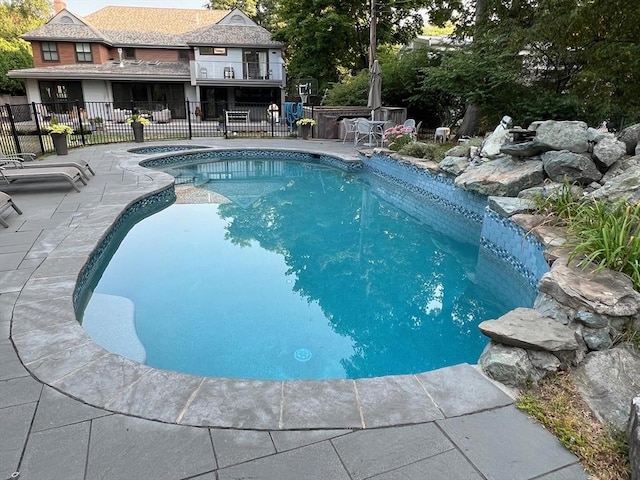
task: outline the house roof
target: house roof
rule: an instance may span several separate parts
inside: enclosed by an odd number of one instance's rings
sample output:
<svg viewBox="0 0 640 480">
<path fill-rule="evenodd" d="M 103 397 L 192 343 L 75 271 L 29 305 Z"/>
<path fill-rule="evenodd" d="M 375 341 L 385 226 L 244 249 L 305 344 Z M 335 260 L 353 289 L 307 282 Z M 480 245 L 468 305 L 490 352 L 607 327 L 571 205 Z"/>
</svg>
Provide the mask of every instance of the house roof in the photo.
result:
<svg viewBox="0 0 640 480">
<path fill-rule="evenodd" d="M 151 78 L 155 81 L 183 81 L 190 78 L 189 64 L 184 62 L 149 62 L 124 60 L 121 65 L 119 61 L 111 61 L 100 64 L 78 64 L 60 65 L 49 67 L 40 67 L 10 71 L 7 75 L 12 78 L 37 78 L 54 77 L 58 79 L 90 79 L 94 78 L 115 80 L 124 79 L 136 79 L 140 80 L 146 77 Z"/>
<path fill-rule="evenodd" d="M 172 34 L 181 34 L 209 25 L 214 25 L 231 12 L 227 10 L 192 9 L 168 8 L 127 7 L 121 6 L 107 6 L 83 18 L 98 30 L 112 31 L 114 30 L 125 31 L 150 32 Z"/>
<path fill-rule="evenodd" d="M 271 33 L 262 27 L 255 25 L 212 25 L 195 30 L 185 34 L 184 38 L 187 44 L 195 46 L 200 45 L 233 46 L 237 45 L 268 46 L 266 45 L 280 46 L 282 43 L 271 40 Z"/>
<path fill-rule="evenodd" d="M 57 14 L 46 24 L 23 35 L 24 40 L 56 41 L 65 40 L 102 42 L 111 46 L 184 47 L 199 45 L 234 46 L 279 46 L 283 44 L 271 40 L 271 33 L 254 23 L 238 10 L 220 10 L 107 6 L 85 17 L 80 17 L 64 9 Z M 243 18 L 247 21 L 243 24 L 231 24 L 227 22 Z"/>
</svg>

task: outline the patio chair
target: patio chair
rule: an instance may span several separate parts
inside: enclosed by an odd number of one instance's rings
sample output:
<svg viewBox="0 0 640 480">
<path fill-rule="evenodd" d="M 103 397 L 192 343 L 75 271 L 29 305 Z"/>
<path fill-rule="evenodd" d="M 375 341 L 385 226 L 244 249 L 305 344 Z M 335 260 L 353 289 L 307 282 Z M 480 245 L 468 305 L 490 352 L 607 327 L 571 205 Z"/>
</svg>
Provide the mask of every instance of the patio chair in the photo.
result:
<svg viewBox="0 0 640 480">
<path fill-rule="evenodd" d="M 9 209 L 9 208 L 13 208 L 20 216 L 22 213 L 21 209 L 15 204 L 10 196 L 4 192 L 0 192 L 0 214 Z M 9 225 L 4 218 L 0 217 L 0 224 L 6 228 L 8 228 Z"/>
<path fill-rule="evenodd" d="M 360 141 L 364 138 L 369 139 L 369 144 L 371 144 L 372 139 L 376 139 L 376 147 L 377 145 L 377 139 L 375 134 L 373 130 L 373 126 L 368 119 L 364 118 L 357 118 L 355 121 L 355 127 L 354 146 L 357 146 Z"/>
<path fill-rule="evenodd" d="M 19 161 L 17 166 L 6 166 L 14 163 L 9 160 L 0 160 L 0 181 L 4 182 L 8 185 L 22 181 L 30 182 L 45 181 L 57 181 L 62 180 L 68 182 L 76 191 L 81 192 L 76 182 L 79 181 L 86 185 L 88 185 L 81 171 L 76 167 L 63 167 L 21 168 Z"/>
<path fill-rule="evenodd" d="M 68 167 L 77 168 L 88 181 L 89 177 L 88 172 L 93 176 L 95 176 L 95 172 L 87 162 L 81 159 L 70 161 L 59 161 L 55 160 L 51 161 L 45 159 L 41 161 L 35 162 L 36 155 L 32 153 L 21 153 L 17 154 L 0 155 L 0 164 L 5 160 L 9 160 L 17 164 L 16 162 L 20 162 L 21 166 L 25 168 L 33 168 Z"/>
<path fill-rule="evenodd" d="M 350 118 L 345 118 L 342 120 L 344 127 L 344 132 L 343 143 L 345 143 L 350 134 L 355 134 L 356 129 L 355 127 L 356 119 Z"/>
</svg>

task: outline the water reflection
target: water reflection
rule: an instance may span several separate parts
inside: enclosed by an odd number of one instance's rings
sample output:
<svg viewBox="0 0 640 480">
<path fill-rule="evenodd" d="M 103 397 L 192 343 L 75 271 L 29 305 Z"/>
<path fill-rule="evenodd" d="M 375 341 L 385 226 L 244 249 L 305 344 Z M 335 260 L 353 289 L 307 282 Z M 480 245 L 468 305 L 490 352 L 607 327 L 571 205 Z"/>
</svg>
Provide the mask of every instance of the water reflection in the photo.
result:
<svg viewBox="0 0 640 480">
<path fill-rule="evenodd" d="M 496 297 L 500 292 L 481 288 L 485 281 L 478 270 L 478 226 L 471 224 L 456 237 L 443 234 L 454 221 L 458 226 L 469 223 L 434 205 L 424 205 L 427 218 L 415 219 L 396 207 L 410 193 L 388 194 L 396 189 L 380 183 L 381 179 L 351 176 L 322 166 L 260 159 L 244 159 L 172 168 L 167 170 L 176 177 L 177 190 L 203 201 L 193 190 L 214 192 L 228 200 L 218 207 L 218 213 L 226 223 L 225 239 L 235 245 L 247 247 L 257 244 L 266 251 L 276 253 L 284 259 L 293 291 L 319 307 L 335 332 L 352 340 L 352 354 L 339 360 L 348 378 L 423 371 L 462 362 L 475 362 L 486 342 L 476 328 L 480 321 L 497 316 L 516 306 L 512 300 L 530 299 L 532 292 Z"/>
</svg>

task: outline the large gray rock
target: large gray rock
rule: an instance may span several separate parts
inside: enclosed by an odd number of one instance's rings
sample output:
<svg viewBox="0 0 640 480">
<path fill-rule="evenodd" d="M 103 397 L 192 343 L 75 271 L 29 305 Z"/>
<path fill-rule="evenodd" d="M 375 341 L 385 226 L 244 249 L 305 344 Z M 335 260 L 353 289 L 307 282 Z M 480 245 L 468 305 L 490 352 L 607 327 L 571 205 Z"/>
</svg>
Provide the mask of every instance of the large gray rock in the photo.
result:
<svg viewBox="0 0 640 480">
<path fill-rule="evenodd" d="M 515 214 L 535 211 L 537 207 L 534 201 L 526 199 L 513 197 L 508 197 L 490 196 L 488 199 L 488 207 L 504 217 L 510 217 Z"/>
<path fill-rule="evenodd" d="M 603 328 L 594 329 L 588 328 L 582 328 L 582 336 L 584 341 L 589 349 L 590 350 L 605 350 L 610 348 L 613 343 L 610 334 L 610 329 L 607 327 Z"/>
<path fill-rule="evenodd" d="M 501 153 L 517 157 L 532 157 L 548 151 L 552 150 L 552 147 L 546 144 L 541 142 L 538 139 L 534 138 L 528 141 L 517 143 L 508 142 L 503 144 L 500 149 Z"/>
<path fill-rule="evenodd" d="M 551 352 L 576 350 L 578 346 L 573 330 L 563 324 L 542 315 L 534 309 L 524 308 L 518 308 L 507 313 L 498 319 L 481 322 L 479 328 L 482 333 L 497 342 L 507 345 L 533 350 L 539 350 Z"/>
<path fill-rule="evenodd" d="M 568 150 L 575 153 L 584 153 L 589 151 L 589 144 L 587 130 L 588 127 L 586 123 L 578 121 L 556 121 L 550 120 L 541 123 L 536 130 L 536 137 L 539 142 L 546 144 L 553 150 Z"/>
<path fill-rule="evenodd" d="M 640 480 L 640 395 L 632 400 L 631 411 L 629 426 L 627 431 L 629 444 L 629 455 L 631 470 L 631 475 L 630 480 Z"/>
<path fill-rule="evenodd" d="M 544 169 L 549 178 L 555 182 L 561 182 L 568 181 L 572 183 L 576 182 L 585 185 L 587 185 L 602 178 L 602 174 L 598 169 L 596 165 L 588 154 L 578 154 L 566 150 L 554 151 L 547 152 L 542 155 L 542 160 Z"/>
<path fill-rule="evenodd" d="M 640 201 L 640 169 L 630 168 L 619 175 L 611 179 L 604 185 L 590 194 L 592 198 L 609 200 L 610 201 L 616 201 L 623 200 L 631 204 L 634 204 Z"/>
<path fill-rule="evenodd" d="M 630 169 L 640 169 L 640 154 L 632 157 L 625 156 L 620 159 L 612 165 L 609 168 L 601 180 L 601 183 L 605 184 L 607 182 L 611 180 L 617 176 Z"/>
<path fill-rule="evenodd" d="M 471 166 L 455 179 L 455 186 L 487 196 L 517 196 L 520 191 L 542 183 L 544 177 L 541 161 L 515 161 L 509 157 L 505 157 L 475 166 Z"/>
<path fill-rule="evenodd" d="M 525 198 L 534 200 L 540 198 L 549 198 L 553 199 L 563 194 L 565 188 L 565 184 L 561 182 L 545 182 L 544 185 L 531 187 L 527 189 L 522 190 L 518 195 L 519 198 Z M 573 184 L 571 187 L 572 194 L 577 197 L 581 196 L 583 191 L 582 187 Z"/>
<path fill-rule="evenodd" d="M 469 165 L 470 162 L 468 157 L 464 157 L 446 156 L 443 160 L 439 162 L 439 169 L 457 176 L 461 174 Z"/>
<path fill-rule="evenodd" d="M 624 129 L 619 136 L 618 139 L 624 143 L 626 147 L 626 153 L 630 155 L 634 155 L 636 147 L 640 141 L 640 123 L 629 126 Z"/>
<path fill-rule="evenodd" d="M 581 268 L 567 265 L 563 262 L 556 261 L 552 266 L 551 270 L 543 275 L 538 285 L 539 291 L 548 294 L 560 303 L 576 310 L 585 310 L 613 317 L 626 317 L 635 316 L 640 310 L 640 293 L 634 290 L 631 280 L 622 273 L 604 269 L 596 273 L 594 267 Z"/>
<path fill-rule="evenodd" d="M 533 365 L 525 349 L 511 347 L 492 342 L 484 350 L 479 360 L 479 364 L 485 373 L 490 377 L 506 385 L 514 387 L 520 387 L 526 385 L 530 380 L 534 378 L 535 373 Z"/>
<path fill-rule="evenodd" d="M 451 156 L 452 157 L 470 157 L 470 145 L 466 144 L 460 144 L 462 145 L 457 145 L 445 152 L 445 157 Z"/>
<path fill-rule="evenodd" d="M 632 399 L 640 394 L 640 357 L 629 348 L 616 348 L 609 350 L 589 353 L 581 365 L 574 371 L 574 379 L 576 386 L 584 399 L 597 417 L 602 421 L 619 431 L 626 431 L 629 418 Z"/>
<path fill-rule="evenodd" d="M 593 155 L 599 162 L 607 167 L 612 165 L 623 157 L 626 153 L 626 145 L 621 141 L 617 140 L 613 134 L 606 134 L 595 146 L 593 150 Z"/>
</svg>

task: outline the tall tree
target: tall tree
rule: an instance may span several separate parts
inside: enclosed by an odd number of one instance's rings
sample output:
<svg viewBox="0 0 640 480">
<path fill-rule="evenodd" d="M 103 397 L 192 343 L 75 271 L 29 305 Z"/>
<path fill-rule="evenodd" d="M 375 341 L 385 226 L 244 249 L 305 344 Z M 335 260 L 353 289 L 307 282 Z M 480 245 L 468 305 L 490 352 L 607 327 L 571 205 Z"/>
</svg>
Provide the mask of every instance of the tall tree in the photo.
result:
<svg viewBox="0 0 640 480">
<path fill-rule="evenodd" d="M 300 2 L 296 0 L 280 0 L 277 10 L 278 26 L 273 37 L 287 44 L 288 69 L 291 77 L 309 77 L 318 78 L 321 88 L 332 82 L 336 82 L 346 73 L 354 74 L 368 67 L 369 39 L 371 14 L 370 3 L 359 0 L 314 0 L 307 2 Z M 422 4 L 422 0 L 391 0 L 384 3 L 376 3 L 378 21 L 376 27 L 378 44 L 393 43 L 404 44 L 421 32 L 423 27 L 423 19 L 418 10 Z"/>
<path fill-rule="evenodd" d="M 50 17 L 53 12 L 52 0 L 4 0 L 0 5 L 0 91 L 7 93 L 24 93 L 24 87 L 22 82 L 6 77 L 8 70 L 26 68 L 33 66 L 33 62 L 30 45 L 20 38 L 21 35 L 45 23 Z"/>
</svg>

